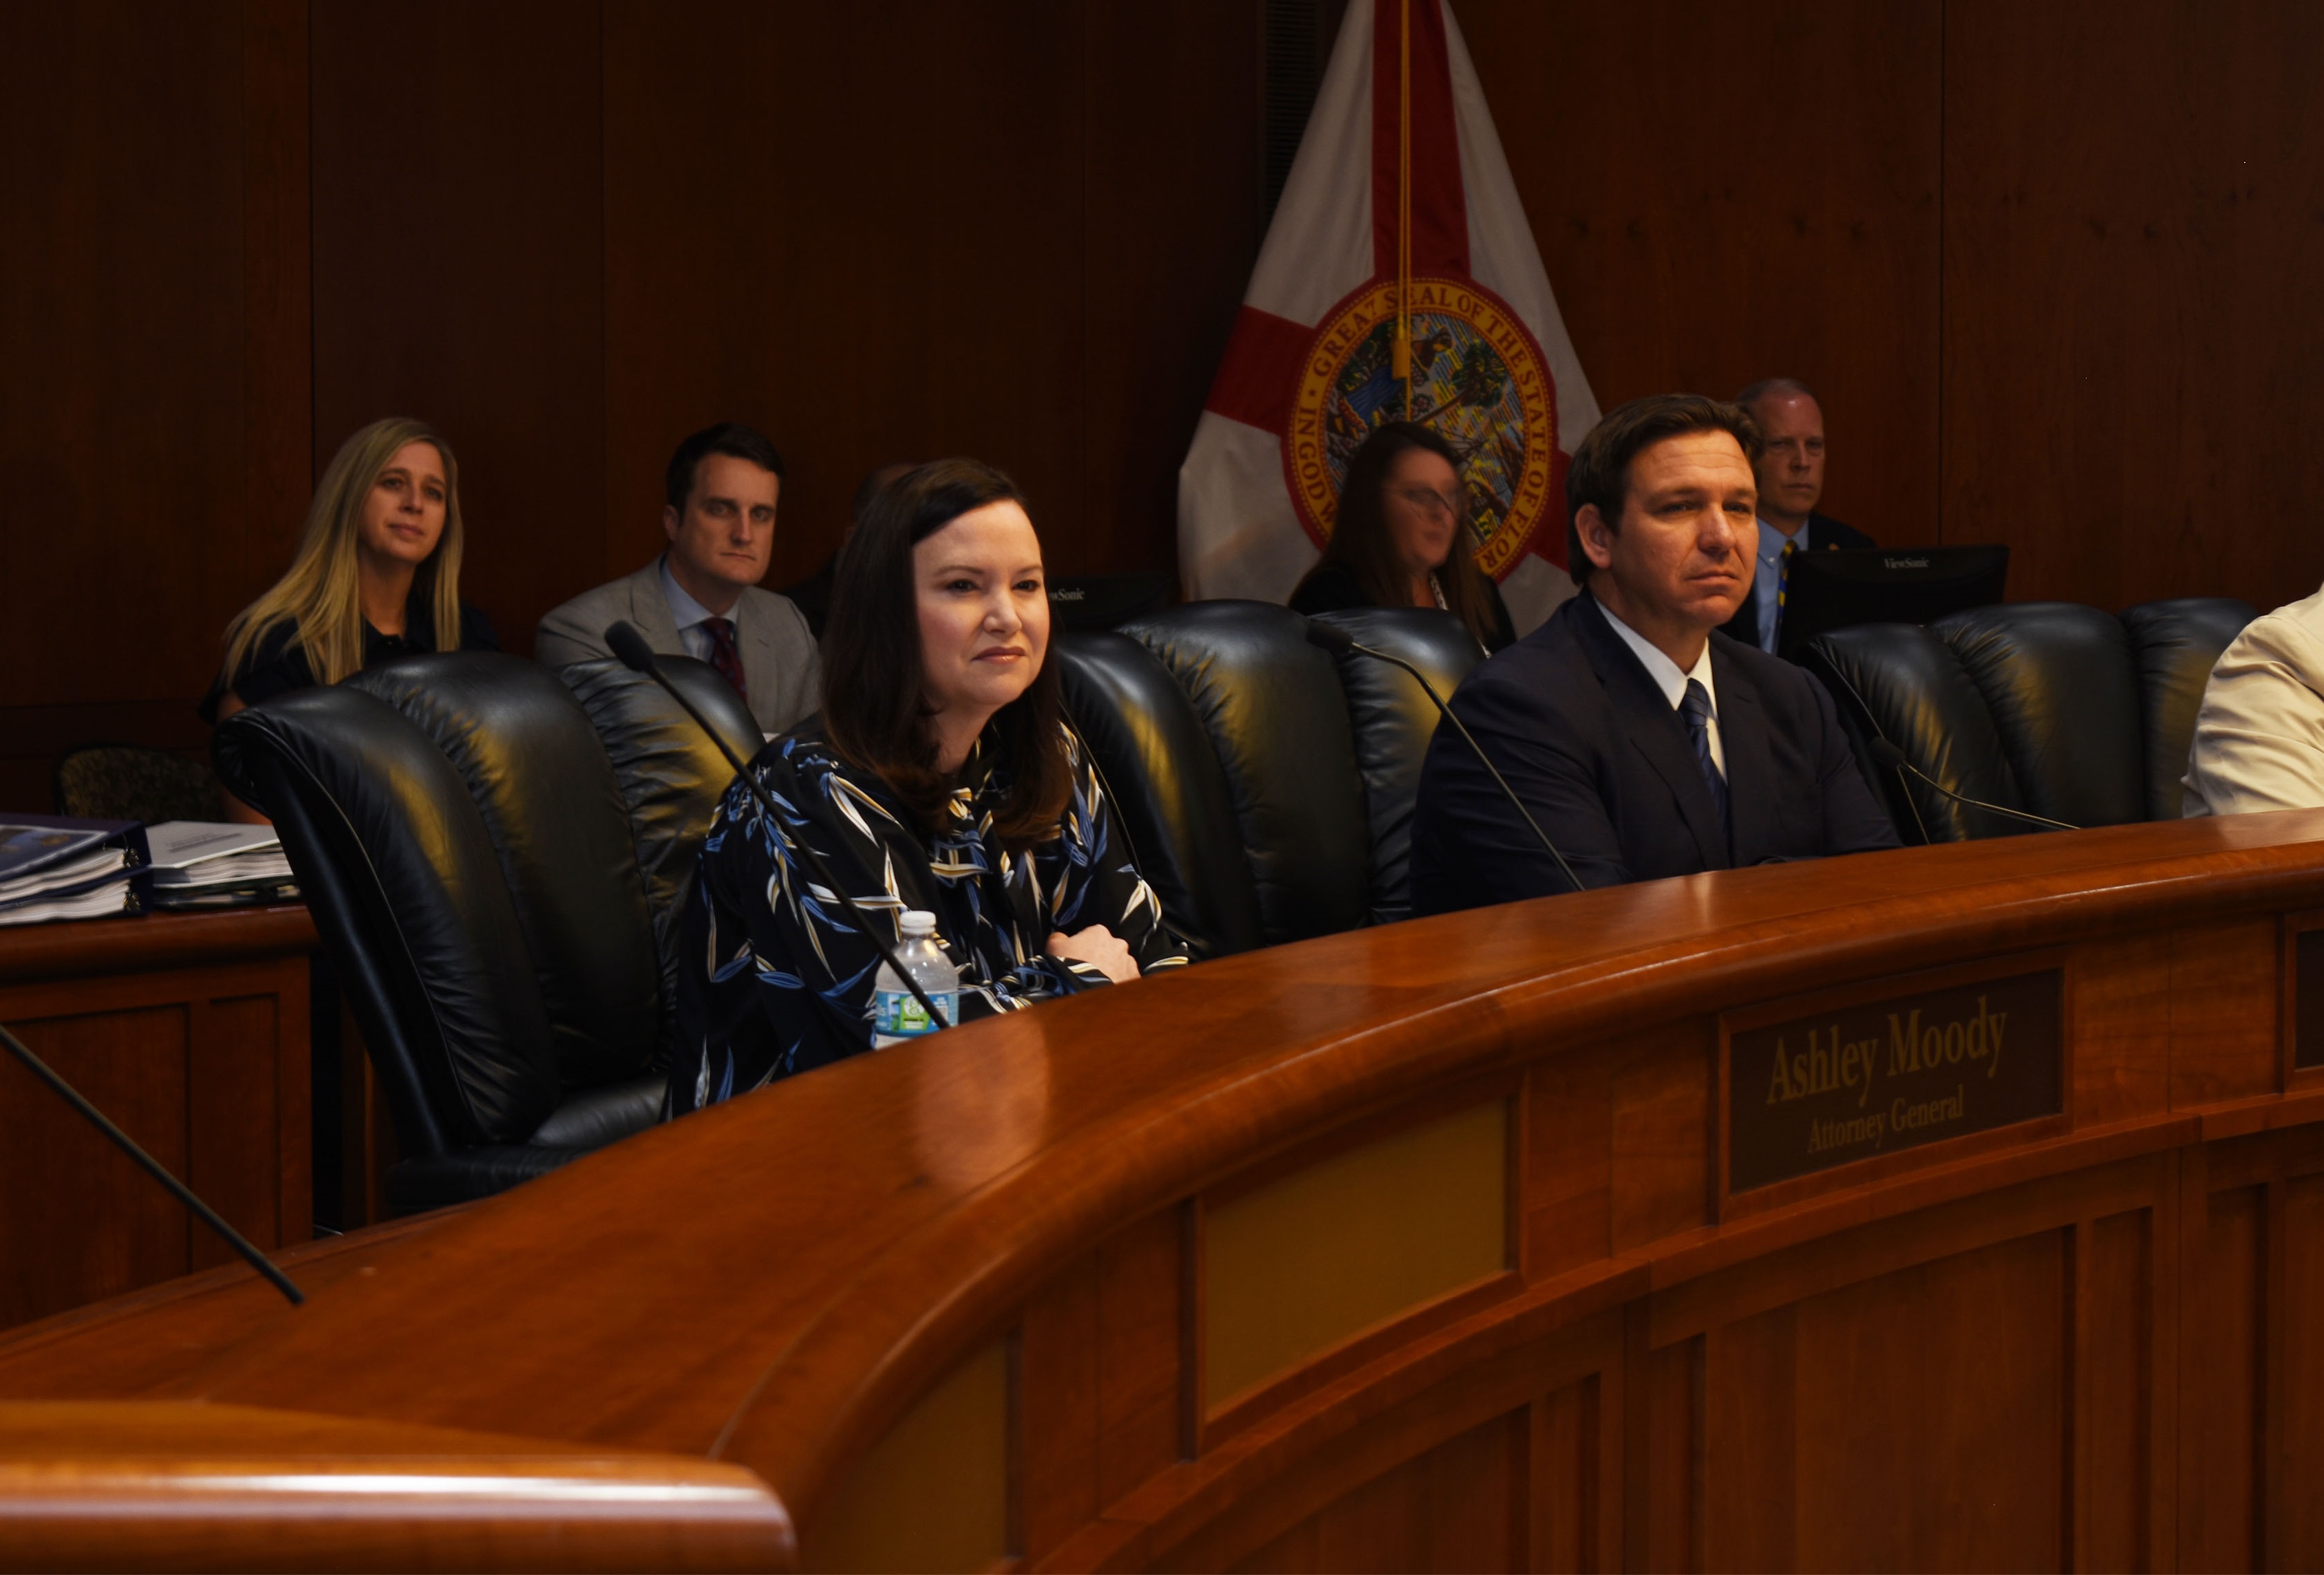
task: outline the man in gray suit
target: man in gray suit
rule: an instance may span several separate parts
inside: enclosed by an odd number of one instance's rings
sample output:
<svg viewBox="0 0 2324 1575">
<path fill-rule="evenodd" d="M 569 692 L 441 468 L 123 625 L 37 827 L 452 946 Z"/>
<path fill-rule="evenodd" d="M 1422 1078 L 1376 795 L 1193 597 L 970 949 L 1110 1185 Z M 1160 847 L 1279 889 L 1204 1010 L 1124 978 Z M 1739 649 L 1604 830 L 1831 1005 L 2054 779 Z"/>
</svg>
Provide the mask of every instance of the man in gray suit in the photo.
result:
<svg viewBox="0 0 2324 1575">
<path fill-rule="evenodd" d="M 693 434 L 679 446 L 668 466 L 663 526 L 670 546 L 660 557 L 623 579 L 591 590 L 549 612 L 538 626 L 535 657 L 551 668 L 610 656 L 604 631 L 616 622 L 631 622 L 657 653 L 695 657 L 717 669 L 745 701 L 762 731 L 770 734 L 786 730 L 820 707 L 820 663 L 816 643 L 799 611 L 788 599 L 758 586 L 769 567 L 783 462 L 768 438 L 748 427 L 727 422 Z"/>
</svg>

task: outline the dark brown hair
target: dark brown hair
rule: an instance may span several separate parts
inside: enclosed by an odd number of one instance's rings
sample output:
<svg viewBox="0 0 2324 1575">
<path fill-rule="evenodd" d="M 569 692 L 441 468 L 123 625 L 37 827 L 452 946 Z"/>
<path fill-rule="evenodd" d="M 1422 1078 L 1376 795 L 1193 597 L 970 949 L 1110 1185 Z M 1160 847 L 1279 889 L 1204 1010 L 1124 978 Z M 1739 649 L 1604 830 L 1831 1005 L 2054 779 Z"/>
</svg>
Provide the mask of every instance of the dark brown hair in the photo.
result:
<svg viewBox="0 0 2324 1575">
<path fill-rule="evenodd" d="M 917 545 L 972 510 L 1001 502 L 1027 502 L 1014 483 L 1002 472 L 973 459 L 952 458 L 918 465 L 873 492 L 838 557 L 826 626 L 822 640 L 825 729 L 834 750 L 849 763 L 879 775 L 928 831 L 938 829 L 953 783 L 938 768 L 925 684 L 913 553 Z M 1056 665 L 1047 654 L 1026 691 L 992 717 L 1011 782 L 995 819 L 995 831 L 1005 849 L 1018 852 L 1053 837 L 1072 789 Z"/>
<path fill-rule="evenodd" d="M 1667 438 L 1700 432 L 1725 431 L 1734 438 L 1755 469 L 1764 451 L 1764 440 L 1756 421 L 1742 408 L 1694 394 L 1670 394 L 1633 400 L 1604 416 L 1584 438 L 1572 458 L 1566 479 L 1569 574 L 1577 585 L 1585 583 L 1595 568 L 1584 552 L 1575 520 L 1583 506 L 1595 505 L 1609 530 L 1618 530 L 1628 493 L 1630 464 L 1642 450 Z"/>
<path fill-rule="evenodd" d="M 742 459 L 782 479 L 786 474 L 783 459 L 772 442 L 759 430 L 739 423 L 724 422 L 697 431 L 686 438 L 676 449 L 665 470 L 665 495 L 669 506 L 683 514 L 688 503 L 700 462 L 713 454 Z"/>
<path fill-rule="evenodd" d="M 1441 435 L 1417 423 L 1393 421 L 1373 430 L 1354 455 L 1341 491 L 1335 528 L 1313 573 L 1337 566 L 1351 571 L 1367 602 L 1380 607 L 1410 606 L 1410 586 L 1387 520 L 1386 494 L 1391 474 L 1403 454 L 1422 448 L 1447 461 L 1459 479 L 1463 465 L 1456 450 Z M 1460 513 L 1446 563 L 1436 574 L 1447 607 L 1481 644 L 1499 635 L 1485 576 L 1473 559 L 1473 541 L 1464 505 Z"/>
</svg>

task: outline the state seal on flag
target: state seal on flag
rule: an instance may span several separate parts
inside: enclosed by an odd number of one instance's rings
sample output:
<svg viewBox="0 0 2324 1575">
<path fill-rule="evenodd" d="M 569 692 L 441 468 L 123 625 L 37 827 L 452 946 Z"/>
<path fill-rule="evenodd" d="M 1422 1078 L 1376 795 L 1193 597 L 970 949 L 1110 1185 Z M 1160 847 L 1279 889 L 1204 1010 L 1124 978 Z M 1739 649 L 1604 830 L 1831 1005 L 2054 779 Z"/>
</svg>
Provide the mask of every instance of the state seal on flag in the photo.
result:
<svg viewBox="0 0 2324 1575">
<path fill-rule="evenodd" d="M 1542 349 L 1518 315 L 1499 297 L 1470 278 L 1427 277 L 1412 279 L 1411 419 L 1439 433 L 1460 456 L 1480 567 L 1498 580 L 1514 567 L 1545 516 L 1562 518 L 1554 384 Z M 1281 448 L 1286 482 L 1303 527 L 1320 549 L 1332 535 L 1341 488 L 1352 456 L 1375 428 L 1406 417 L 1404 385 L 1392 370 L 1398 287 L 1393 278 L 1374 278 L 1344 298 L 1320 320 L 1303 362 Z"/>
</svg>

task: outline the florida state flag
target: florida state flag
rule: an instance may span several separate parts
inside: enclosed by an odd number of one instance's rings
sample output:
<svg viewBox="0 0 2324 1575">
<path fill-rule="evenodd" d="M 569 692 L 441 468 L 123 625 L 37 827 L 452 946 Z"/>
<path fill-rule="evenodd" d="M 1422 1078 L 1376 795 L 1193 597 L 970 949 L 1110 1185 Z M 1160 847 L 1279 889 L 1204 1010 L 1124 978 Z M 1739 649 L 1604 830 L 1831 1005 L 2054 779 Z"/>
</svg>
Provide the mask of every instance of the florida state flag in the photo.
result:
<svg viewBox="0 0 2324 1575">
<path fill-rule="evenodd" d="M 1189 596 L 1286 600 L 1331 536 L 1340 485 L 1354 451 L 1378 424 L 1407 418 L 1433 427 L 1462 455 L 1480 566 L 1498 579 L 1520 633 L 1536 626 L 1568 594 L 1563 485 L 1568 455 L 1600 415 L 1563 324 L 1464 43 L 1443 0 L 1353 0 L 1179 480 L 1180 567 Z"/>
</svg>

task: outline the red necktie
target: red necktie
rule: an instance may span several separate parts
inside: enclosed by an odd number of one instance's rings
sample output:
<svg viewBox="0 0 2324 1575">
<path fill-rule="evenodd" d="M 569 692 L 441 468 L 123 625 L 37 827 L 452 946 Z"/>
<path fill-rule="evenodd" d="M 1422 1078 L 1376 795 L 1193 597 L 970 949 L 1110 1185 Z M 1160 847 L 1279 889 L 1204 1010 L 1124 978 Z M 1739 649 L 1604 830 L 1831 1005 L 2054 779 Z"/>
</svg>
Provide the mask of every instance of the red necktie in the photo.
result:
<svg viewBox="0 0 2324 1575">
<path fill-rule="evenodd" d="M 735 640 L 734 626 L 729 619 L 713 616 L 703 620 L 702 625 L 708 632 L 712 644 L 710 665 L 726 680 L 736 694 L 748 704 L 746 682 Z"/>
</svg>

